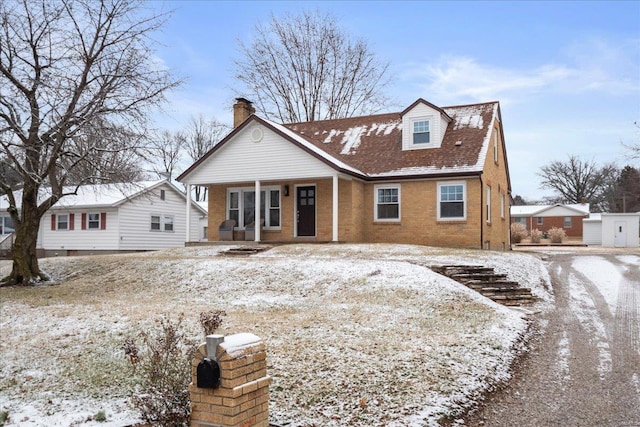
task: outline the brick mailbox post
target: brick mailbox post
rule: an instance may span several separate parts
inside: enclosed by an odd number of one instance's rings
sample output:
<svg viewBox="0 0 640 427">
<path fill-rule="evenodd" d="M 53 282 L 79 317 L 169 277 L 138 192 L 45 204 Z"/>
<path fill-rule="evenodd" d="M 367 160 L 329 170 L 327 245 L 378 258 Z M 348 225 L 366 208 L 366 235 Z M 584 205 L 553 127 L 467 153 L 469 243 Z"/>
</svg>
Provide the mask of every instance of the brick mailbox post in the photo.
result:
<svg viewBox="0 0 640 427">
<path fill-rule="evenodd" d="M 269 387 L 271 380 L 266 371 L 266 352 L 265 345 L 259 337 L 249 333 L 242 333 L 225 337 L 221 335 L 208 335 L 206 343 L 200 346 L 192 362 L 192 381 L 189 387 L 191 406 L 191 427 L 269 427 L 268 417 Z"/>
</svg>

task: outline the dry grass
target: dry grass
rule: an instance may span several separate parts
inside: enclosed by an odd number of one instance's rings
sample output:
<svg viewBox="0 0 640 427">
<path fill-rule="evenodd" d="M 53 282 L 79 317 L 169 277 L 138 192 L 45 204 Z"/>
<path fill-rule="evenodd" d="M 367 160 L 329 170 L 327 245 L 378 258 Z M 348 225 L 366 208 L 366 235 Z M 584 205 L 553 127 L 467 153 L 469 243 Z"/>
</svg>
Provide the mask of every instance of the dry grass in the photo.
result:
<svg viewBox="0 0 640 427">
<path fill-rule="evenodd" d="M 268 372 L 274 379 L 271 389 L 271 420 L 303 426 L 358 425 L 432 425 L 441 416 L 454 414 L 485 389 L 508 377 L 508 369 L 526 326 L 520 315 L 498 306 L 417 264 L 425 265 L 464 260 L 513 269 L 515 275 L 530 276 L 531 282 L 544 280 L 539 271 L 524 274 L 524 269 L 540 270 L 540 260 L 526 255 L 444 250 L 410 246 L 376 245 L 295 245 L 276 248 L 251 258 L 229 258 L 216 255 L 221 248 L 191 248 L 144 254 L 45 259 L 41 266 L 58 281 L 56 285 L 0 289 L 0 354 L 0 404 L 18 413 L 20 401 L 44 402 L 40 411 L 65 411 L 63 399 L 82 399 L 89 397 L 124 399 L 134 383 L 120 347 L 125 338 L 151 326 L 159 315 L 185 313 L 188 335 L 202 339 L 197 317 L 202 310 L 222 309 L 228 312 L 220 331 L 225 334 L 251 332 L 265 339 L 268 351 Z M 0 273 L 6 273 L 10 264 L 0 262 Z M 32 367 L 35 360 L 48 362 Z M 86 412 L 95 413 L 96 408 L 86 408 Z"/>
</svg>

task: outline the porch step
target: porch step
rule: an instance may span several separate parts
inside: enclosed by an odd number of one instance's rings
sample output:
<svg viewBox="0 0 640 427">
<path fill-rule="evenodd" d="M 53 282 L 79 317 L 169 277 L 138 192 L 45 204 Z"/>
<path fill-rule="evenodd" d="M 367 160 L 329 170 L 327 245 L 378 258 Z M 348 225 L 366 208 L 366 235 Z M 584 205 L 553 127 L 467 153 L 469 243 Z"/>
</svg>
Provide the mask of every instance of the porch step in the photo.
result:
<svg viewBox="0 0 640 427">
<path fill-rule="evenodd" d="M 501 274 L 495 273 L 494 268 L 475 265 L 443 265 L 439 266 L 431 266 L 432 270 L 459 282 L 496 302 L 506 306 L 517 306 L 534 303 L 537 299 L 531 292 L 530 288 L 524 288 L 520 287 L 518 282 L 506 280 L 506 274 Z"/>
</svg>

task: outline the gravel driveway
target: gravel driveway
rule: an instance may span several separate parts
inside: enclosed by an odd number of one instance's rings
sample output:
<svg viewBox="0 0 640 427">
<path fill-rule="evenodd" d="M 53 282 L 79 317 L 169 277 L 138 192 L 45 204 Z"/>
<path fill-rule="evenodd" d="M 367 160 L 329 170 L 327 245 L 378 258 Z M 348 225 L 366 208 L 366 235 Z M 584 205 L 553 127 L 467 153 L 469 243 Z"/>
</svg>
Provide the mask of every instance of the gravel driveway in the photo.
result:
<svg viewBox="0 0 640 427">
<path fill-rule="evenodd" d="M 489 396 L 481 409 L 465 419 L 465 426 L 592 426 L 605 427 L 640 426 L 640 258 L 639 251 L 595 251 L 582 249 L 571 253 L 545 253 L 556 299 L 556 309 L 540 315 L 537 326 L 541 333 L 533 340 L 531 351 L 520 361 L 513 378 L 506 387 Z"/>
</svg>

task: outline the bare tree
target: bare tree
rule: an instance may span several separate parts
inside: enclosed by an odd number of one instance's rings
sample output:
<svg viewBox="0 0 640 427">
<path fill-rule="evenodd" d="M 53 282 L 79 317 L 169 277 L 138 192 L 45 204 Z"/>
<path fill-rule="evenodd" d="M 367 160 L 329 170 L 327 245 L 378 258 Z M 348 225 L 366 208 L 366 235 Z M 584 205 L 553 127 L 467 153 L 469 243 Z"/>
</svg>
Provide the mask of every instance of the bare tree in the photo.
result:
<svg viewBox="0 0 640 427">
<path fill-rule="evenodd" d="M 332 119 L 377 112 L 388 103 L 388 99 L 382 92 L 388 83 L 387 74 L 388 64 L 378 60 L 365 41 L 352 39 L 339 25 L 335 17 L 329 14 L 306 12 L 299 15 L 289 15 L 279 18 L 272 15 L 269 24 L 258 24 L 255 28 L 254 38 L 249 44 L 239 43 L 240 58 L 235 61 L 237 78 L 244 84 L 248 93 L 244 95 L 254 101 L 258 111 L 267 118 L 286 123 Z"/>
<path fill-rule="evenodd" d="M 611 163 L 600 167 L 593 161 L 587 162 L 572 154 L 567 162 L 553 161 L 547 166 L 542 167 L 538 174 L 542 179 L 539 187 L 556 190 L 557 196 L 554 200 L 566 203 L 581 203 L 585 201 L 590 203 L 598 209 L 606 200 L 606 189 L 617 176 L 618 172 L 617 167 Z"/>
<path fill-rule="evenodd" d="M 12 271 L 0 284 L 27 284 L 48 278 L 39 268 L 36 256 L 36 243 L 40 220 L 47 210 L 63 197 L 74 192 L 64 185 L 84 180 L 72 173 L 96 154 L 105 151 L 98 138 L 87 138 L 90 127 L 102 123 L 112 123 L 131 134 L 142 135 L 149 109 L 163 102 L 163 93 L 180 83 L 154 61 L 152 35 L 164 22 L 166 15 L 148 14 L 143 1 L 119 0 L 7 0 L 0 3 L 0 153 L 20 176 L 21 200 L 17 200 L 12 189 L 0 178 L 0 186 L 7 194 L 10 204 L 8 209 L 16 229 Z M 48 186 L 47 196 L 41 199 L 43 186 Z M 124 143 L 121 152 L 126 153 L 129 147 Z"/>
<path fill-rule="evenodd" d="M 143 157 L 138 152 L 144 143 L 143 137 L 117 125 L 113 125 L 101 119 L 97 119 L 80 130 L 70 139 L 67 155 L 61 157 L 59 161 L 63 170 L 67 171 L 66 181 L 67 185 L 76 185 L 110 183 L 133 182 L 138 181 L 144 178 L 144 174 L 140 167 Z"/>
<path fill-rule="evenodd" d="M 220 122 L 213 117 L 209 120 L 204 119 L 202 115 L 191 118 L 184 132 L 185 146 L 186 151 L 191 161 L 194 162 L 198 160 L 214 147 L 214 145 L 222 139 L 232 128 Z M 206 198 L 207 187 L 195 186 L 195 201 L 204 201 Z"/>
<path fill-rule="evenodd" d="M 146 150 L 147 154 L 147 159 L 151 164 L 157 174 L 162 175 L 168 175 L 169 180 L 173 175 L 175 170 L 181 160 L 182 152 L 185 147 L 186 138 L 182 132 L 163 130 L 151 139 Z"/>
</svg>

